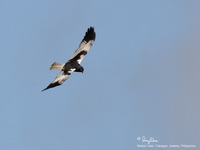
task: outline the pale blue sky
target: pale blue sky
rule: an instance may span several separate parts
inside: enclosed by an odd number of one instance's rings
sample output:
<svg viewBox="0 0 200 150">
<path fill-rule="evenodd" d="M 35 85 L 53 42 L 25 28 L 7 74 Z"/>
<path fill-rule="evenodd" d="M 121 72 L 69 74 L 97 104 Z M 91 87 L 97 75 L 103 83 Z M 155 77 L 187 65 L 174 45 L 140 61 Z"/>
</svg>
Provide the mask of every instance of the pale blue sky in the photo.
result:
<svg viewBox="0 0 200 150">
<path fill-rule="evenodd" d="M 0 149 L 5 150 L 81 150 L 131 150 L 138 149 L 136 144 L 143 144 L 136 138 L 143 136 L 147 138 L 152 137 L 159 140 L 159 144 L 192 144 L 199 147 L 200 122 L 199 118 L 200 114 L 200 56 L 199 47 L 200 31 L 199 10 L 200 2 L 196 0 L 188 1 L 184 0 L 152 1 L 143 0 L 121 1 L 111 0 L 93 1 L 87 0 L 83 1 L 73 0 L 28 0 L 0 0 L 0 47 L 1 53 L 0 66 L 1 70 L 0 119 Z M 85 70 L 83 74 L 74 72 L 69 79 L 61 86 L 41 92 L 55 77 L 59 71 L 49 71 L 50 65 L 55 61 L 63 63 L 69 59 L 78 46 L 89 26 L 94 26 L 96 33 L 96 40 L 91 50 L 82 62 Z"/>
</svg>

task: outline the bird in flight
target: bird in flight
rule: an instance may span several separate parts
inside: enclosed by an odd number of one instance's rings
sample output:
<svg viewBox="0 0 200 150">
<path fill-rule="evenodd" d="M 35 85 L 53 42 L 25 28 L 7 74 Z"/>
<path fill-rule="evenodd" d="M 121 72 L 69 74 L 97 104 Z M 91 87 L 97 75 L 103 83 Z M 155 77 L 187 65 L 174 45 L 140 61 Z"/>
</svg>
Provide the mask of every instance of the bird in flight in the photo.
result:
<svg viewBox="0 0 200 150">
<path fill-rule="evenodd" d="M 94 27 L 91 27 L 87 29 L 87 31 L 78 48 L 74 53 L 70 59 L 64 64 L 63 64 L 56 62 L 55 62 L 51 65 L 50 70 L 55 70 L 60 69 L 61 71 L 55 79 L 44 89 L 42 91 L 61 85 L 64 81 L 68 79 L 72 72 L 82 72 L 83 74 L 84 68 L 80 65 L 82 61 L 85 56 L 89 51 L 95 40 L 96 32 L 95 34 Z"/>
</svg>

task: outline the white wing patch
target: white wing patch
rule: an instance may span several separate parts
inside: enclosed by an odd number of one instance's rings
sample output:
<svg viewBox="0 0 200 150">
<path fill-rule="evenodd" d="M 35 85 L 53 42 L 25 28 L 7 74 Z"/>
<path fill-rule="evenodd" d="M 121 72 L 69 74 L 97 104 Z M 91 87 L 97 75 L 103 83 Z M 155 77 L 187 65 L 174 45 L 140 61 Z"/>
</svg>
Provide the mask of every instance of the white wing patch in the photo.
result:
<svg viewBox="0 0 200 150">
<path fill-rule="evenodd" d="M 72 59 L 80 53 L 80 52 L 85 51 L 88 53 L 90 49 L 94 42 L 94 40 L 90 40 L 90 41 L 86 43 L 86 41 L 81 42 L 78 48 L 74 53 L 70 59 Z M 83 59 L 85 55 L 81 55 L 81 58 L 78 60 L 79 64 L 80 64 Z"/>
<path fill-rule="evenodd" d="M 64 74 L 64 70 L 63 72 L 62 70 L 54 80 L 52 83 L 52 84 L 56 82 L 59 82 L 57 83 L 61 84 L 66 80 L 68 79 L 71 73 L 75 71 L 75 69 L 71 69 L 67 72 L 70 74 Z"/>
<path fill-rule="evenodd" d="M 60 84 L 61 84 L 66 80 L 68 79 L 70 75 L 65 75 L 63 71 L 61 71 L 57 77 L 56 77 L 52 83 L 52 84 L 58 82 Z"/>
<path fill-rule="evenodd" d="M 82 55 L 81 54 L 80 59 L 77 60 L 79 65 L 80 64 L 81 64 L 82 61 L 85 56 L 86 55 Z"/>
</svg>

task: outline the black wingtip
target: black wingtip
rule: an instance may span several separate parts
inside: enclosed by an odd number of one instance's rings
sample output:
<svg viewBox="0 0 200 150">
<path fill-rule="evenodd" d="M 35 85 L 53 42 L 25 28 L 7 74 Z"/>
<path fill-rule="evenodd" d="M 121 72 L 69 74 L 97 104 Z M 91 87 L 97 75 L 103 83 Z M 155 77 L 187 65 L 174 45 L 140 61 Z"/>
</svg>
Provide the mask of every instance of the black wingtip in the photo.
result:
<svg viewBox="0 0 200 150">
<path fill-rule="evenodd" d="M 54 88 L 53 87 L 61 85 L 62 84 L 60 84 L 57 82 L 49 84 L 46 88 L 41 91 L 42 92 L 50 88 Z"/>
<path fill-rule="evenodd" d="M 94 30 L 94 27 L 89 27 L 91 28 L 88 28 L 86 33 L 85 34 L 84 39 L 83 37 L 83 41 L 86 41 L 87 42 L 91 40 L 95 40 L 96 36 L 96 34 Z"/>
<path fill-rule="evenodd" d="M 47 86 L 49 87 L 47 87 L 40 92 L 42 92 L 52 87 Z"/>
<path fill-rule="evenodd" d="M 49 88 L 46 88 L 42 90 L 40 91 L 42 92 L 48 89 Z"/>
</svg>

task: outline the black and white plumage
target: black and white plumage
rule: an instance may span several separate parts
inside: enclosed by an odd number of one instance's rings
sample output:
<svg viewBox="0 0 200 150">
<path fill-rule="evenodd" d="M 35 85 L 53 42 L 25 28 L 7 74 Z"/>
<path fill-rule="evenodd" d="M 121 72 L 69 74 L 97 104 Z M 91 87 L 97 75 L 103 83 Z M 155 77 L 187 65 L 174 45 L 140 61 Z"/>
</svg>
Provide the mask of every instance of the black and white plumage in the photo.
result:
<svg viewBox="0 0 200 150">
<path fill-rule="evenodd" d="M 42 91 L 46 90 L 53 87 L 61 85 L 64 81 L 68 79 L 72 72 L 82 72 L 83 74 L 84 68 L 80 65 L 82 61 L 85 56 L 89 51 L 92 45 L 95 40 L 96 33 L 95 35 L 94 28 L 92 27 L 90 27 L 85 34 L 85 35 L 78 48 L 74 53 L 70 59 L 64 64 L 59 63 L 55 62 L 51 65 L 50 70 L 54 70 L 61 69 L 61 71 L 55 79 L 44 89 Z"/>
</svg>

